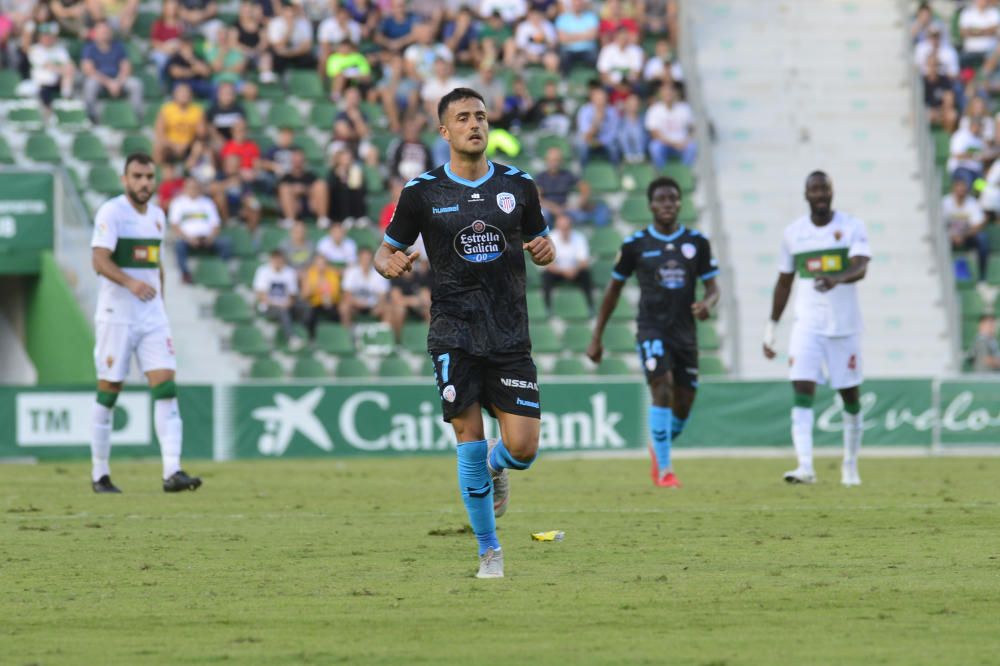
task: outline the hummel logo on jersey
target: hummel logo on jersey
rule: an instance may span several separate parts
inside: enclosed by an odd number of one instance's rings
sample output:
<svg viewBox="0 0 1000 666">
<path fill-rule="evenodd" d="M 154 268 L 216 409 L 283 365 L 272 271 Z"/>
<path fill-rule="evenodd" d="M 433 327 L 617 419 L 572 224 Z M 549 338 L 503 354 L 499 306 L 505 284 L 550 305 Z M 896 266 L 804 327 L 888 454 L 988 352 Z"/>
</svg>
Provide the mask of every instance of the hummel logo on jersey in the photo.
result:
<svg viewBox="0 0 1000 666">
<path fill-rule="evenodd" d="M 496 195 L 497 204 L 504 213 L 509 214 L 516 208 L 516 200 L 513 194 L 508 192 L 502 192 Z"/>
<path fill-rule="evenodd" d="M 646 257 L 654 257 L 659 256 L 662 254 L 660 250 L 649 250 L 651 251 L 647 251 L 643 252 L 641 256 L 645 258 Z"/>
<path fill-rule="evenodd" d="M 532 382 L 525 380 L 506 378 L 501 378 L 501 383 L 505 386 L 513 388 L 524 388 L 538 391 L 538 387 L 537 383 Z"/>
<path fill-rule="evenodd" d="M 432 207 L 432 214 L 442 214 L 455 212 L 459 212 L 459 204 L 454 205 L 445 207 Z"/>
</svg>

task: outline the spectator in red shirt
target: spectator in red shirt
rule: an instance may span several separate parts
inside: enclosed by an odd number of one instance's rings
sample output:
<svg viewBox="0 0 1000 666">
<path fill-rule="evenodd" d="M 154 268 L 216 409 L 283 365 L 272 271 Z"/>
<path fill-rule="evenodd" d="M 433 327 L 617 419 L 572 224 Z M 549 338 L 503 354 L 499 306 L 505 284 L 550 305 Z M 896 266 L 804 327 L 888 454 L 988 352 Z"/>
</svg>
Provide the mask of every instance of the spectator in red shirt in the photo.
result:
<svg viewBox="0 0 1000 666">
<path fill-rule="evenodd" d="M 159 206 L 164 210 L 168 210 L 172 199 L 183 190 L 184 183 L 184 179 L 175 166 L 173 162 L 166 162 L 161 167 L 160 185 L 157 191 L 159 202 Z"/>
<path fill-rule="evenodd" d="M 382 208 L 379 217 L 379 227 L 383 232 L 389 225 L 395 212 L 403 186 L 402 180 L 393 177 L 390 184 L 391 198 Z"/>
<path fill-rule="evenodd" d="M 639 36 L 640 32 L 639 24 L 634 15 L 636 11 L 634 7 L 624 7 L 622 0 L 608 0 L 604 3 L 601 13 L 601 19 L 599 25 L 599 38 L 602 46 L 613 41 L 619 28 L 624 28 L 633 39 Z"/>
<path fill-rule="evenodd" d="M 164 0 L 160 17 L 153 23 L 150 35 L 151 46 L 150 57 L 155 64 L 162 80 L 165 79 L 165 72 L 168 60 L 179 50 L 180 41 L 184 31 L 184 27 L 180 20 L 179 5 L 178 0 Z"/>
<path fill-rule="evenodd" d="M 255 178 L 257 163 L 261 156 L 260 147 L 248 136 L 246 120 L 240 119 L 235 122 L 232 127 L 232 138 L 223 144 L 220 155 L 223 161 L 230 155 L 236 155 L 240 157 L 240 169 L 249 173 Z"/>
</svg>

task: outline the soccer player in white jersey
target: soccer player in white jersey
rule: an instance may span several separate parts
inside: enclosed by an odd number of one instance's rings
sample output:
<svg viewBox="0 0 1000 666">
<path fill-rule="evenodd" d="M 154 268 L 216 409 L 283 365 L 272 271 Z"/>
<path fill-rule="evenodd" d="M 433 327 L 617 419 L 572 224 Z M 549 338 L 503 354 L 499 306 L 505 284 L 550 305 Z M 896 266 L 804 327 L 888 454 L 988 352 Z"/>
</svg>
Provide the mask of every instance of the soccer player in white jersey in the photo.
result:
<svg viewBox="0 0 1000 666">
<path fill-rule="evenodd" d="M 127 156 L 122 182 L 126 193 L 103 203 L 96 215 L 92 244 L 92 262 L 100 283 L 95 318 L 96 339 L 95 360 L 98 381 L 97 398 L 93 411 L 92 456 L 92 489 L 99 493 L 121 493 L 111 481 L 109 464 L 113 409 L 128 373 L 131 356 L 135 355 L 141 370 L 147 377 L 153 398 L 155 431 L 160 444 L 163 466 L 163 490 L 169 492 L 198 489 L 202 480 L 188 475 L 181 469 L 182 429 L 175 382 L 176 361 L 162 295 L 163 274 L 160 253 L 166 222 L 164 210 L 148 203 L 155 189 L 154 163 L 149 155 L 138 153 Z"/>
<path fill-rule="evenodd" d="M 846 486 L 861 485 L 857 464 L 863 429 L 860 399 L 860 386 L 862 382 L 861 321 L 856 282 L 864 278 L 871 253 L 863 221 L 832 208 L 832 180 L 822 171 L 814 171 L 806 180 L 805 196 L 811 213 L 796 220 L 785 229 L 777 283 L 774 290 L 771 315 L 766 327 L 763 346 L 764 357 L 772 359 L 776 356 L 775 328 L 787 304 L 796 273 L 799 277 L 795 306 L 795 318 L 789 349 L 790 376 L 794 392 L 794 406 L 791 413 L 793 443 L 798 460 L 797 468 L 784 474 L 784 480 L 790 483 L 814 483 L 816 478 L 813 463 L 813 403 L 816 385 L 828 379 L 832 388 L 840 392 L 844 407 L 843 428 L 844 454 L 841 483 Z"/>
</svg>

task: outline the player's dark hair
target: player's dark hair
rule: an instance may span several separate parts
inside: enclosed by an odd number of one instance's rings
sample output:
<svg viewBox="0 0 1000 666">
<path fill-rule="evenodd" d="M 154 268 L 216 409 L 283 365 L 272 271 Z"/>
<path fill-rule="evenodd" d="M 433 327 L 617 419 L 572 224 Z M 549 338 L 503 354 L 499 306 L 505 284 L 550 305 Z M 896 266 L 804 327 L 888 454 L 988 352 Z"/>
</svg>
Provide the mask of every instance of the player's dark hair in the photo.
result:
<svg viewBox="0 0 1000 666">
<path fill-rule="evenodd" d="M 679 199 L 683 197 L 683 193 L 681 187 L 673 178 L 665 176 L 660 176 L 648 184 L 647 191 L 647 200 L 648 202 L 652 200 L 655 190 L 661 187 L 666 187 L 673 188 L 678 194 Z"/>
<path fill-rule="evenodd" d="M 444 124 L 444 116 L 447 109 L 452 103 L 471 98 L 477 99 L 485 105 L 485 100 L 482 95 L 473 89 L 465 87 L 460 87 L 454 89 L 442 97 L 439 102 L 437 108 L 439 123 Z"/>
<path fill-rule="evenodd" d="M 812 172 L 807 176 L 806 183 L 807 183 L 814 178 L 820 178 L 820 177 L 825 179 L 830 180 L 829 175 L 825 172 L 821 170 L 816 170 Z"/>
<path fill-rule="evenodd" d="M 137 163 L 141 165 L 154 165 L 153 159 L 149 154 L 142 152 L 136 152 L 128 155 L 125 162 L 123 173 L 127 173 L 129 166 L 133 163 Z"/>
</svg>

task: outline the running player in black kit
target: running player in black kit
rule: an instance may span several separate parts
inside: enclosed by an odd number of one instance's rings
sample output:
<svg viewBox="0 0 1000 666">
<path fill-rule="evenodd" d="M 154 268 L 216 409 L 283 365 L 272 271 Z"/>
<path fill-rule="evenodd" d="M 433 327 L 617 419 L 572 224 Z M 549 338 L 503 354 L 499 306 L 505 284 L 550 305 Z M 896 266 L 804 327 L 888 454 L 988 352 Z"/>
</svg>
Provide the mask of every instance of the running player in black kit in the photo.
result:
<svg viewBox="0 0 1000 666">
<path fill-rule="evenodd" d="M 652 439 L 652 476 L 655 485 L 662 487 L 681 487 L 671 467 L 670 454 L 672 439 L 681 434 L 693 402 L 698 383 L 698 351 L 695 319 L 706 320 L 720 296 L 715 278 L 719 272 L 708 239 L 698 232 L 678 225 L 677 218 L 681 205 L 681 189 L 673 179 L 662 177 L 651 182 L 646 193 L 654 223 L 624 240 L 601 306 L 587 354 L 592 361 L 599 364 L 603 354 L 602 336 L 606 325 L 617 305 L 624 283 L 635 272 L 641 289 L 637 323 L 637 347 L 653 400 L 649 415 L 649 427 Z M 697 280 L 704 281 L 704 298 L 698 302 L 695 295 Z"/>
<path fill-rule="evenodd" d="M 457 438 L 459 487 L 479 544 L 480 566 L 477 578 L 503 577 L 503 555 L 495 532 L 495 519 L 506 511 L 508 490 L 507 469 L 526 470 L 537 455 L 540 427 L 540 405 L 536 368 L 532 360 L 525 293 L 525 250 L 537 265 L 548 265 L 556 256 L 540 208 L 537 189 L 530 176 L 519 169 L 490 162 L 485 157 L 488 135 L 487 111 L 481 94 L 467 88 L 457 88 L 442 98 L 438 106 L 441 136 L 450 144 L 450 162 L 407 182 L 375 260 L 376 270 L 390 280 L 411 269 L 416 254 L 405 254 L 421 233 L 433 275 L 431 315 L 428 349 L 433 361 L 444 419 L 452 424 Z M 501 439 L 486 443 L 481 409 L 485 407 L 500 423 Z"/>
</svg>

